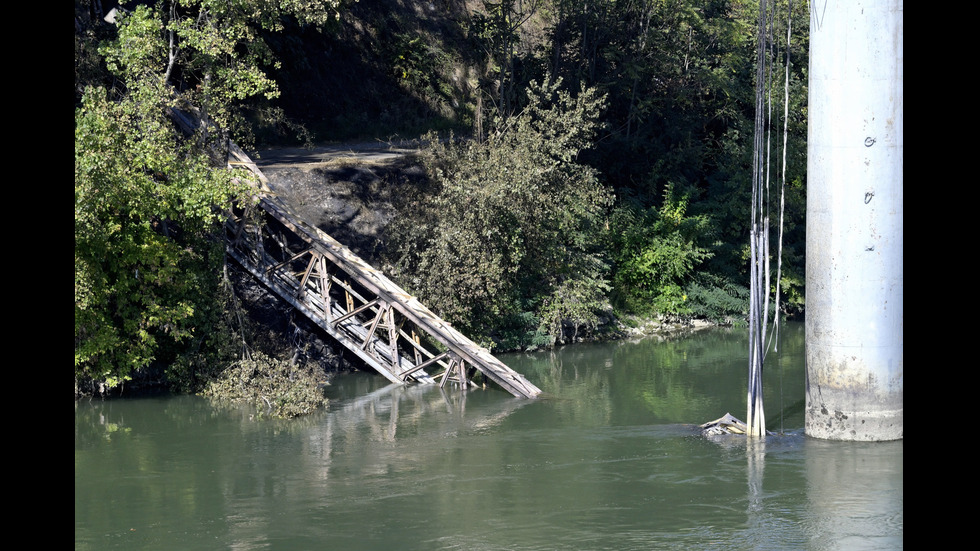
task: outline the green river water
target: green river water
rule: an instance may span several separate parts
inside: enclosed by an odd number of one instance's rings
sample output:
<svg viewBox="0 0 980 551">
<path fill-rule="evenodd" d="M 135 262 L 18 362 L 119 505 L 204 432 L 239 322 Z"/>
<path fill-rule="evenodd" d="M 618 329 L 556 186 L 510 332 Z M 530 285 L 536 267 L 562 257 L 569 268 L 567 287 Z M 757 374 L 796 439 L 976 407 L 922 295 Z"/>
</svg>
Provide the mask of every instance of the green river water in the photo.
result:
<svg viewBox="0 0 980 551">
<path fill-rule="evenodd" d="M 698 436 L 696 425 L 730 413 L 744 419 L 747 366 L 747 330 L 709 329 L 678 339 L 574 345 L 550 352 L 498 356 L 543 390 L 544 398 L 524 401 L 495 388 L 465 392 L 433 386 L 398 387 L 369 372 L 336 377 L 328 389 L 329 407 L 311 416 L 289 421 L 263 419 L 248 408 L 222 408 L 194 395 L 78 402 L 75 406 L 75 550 L 390 550 L 901 549 L 903 545 L 903 442 L 851 443 L 821 441 L 803 435 L 804 360 L 802 324 L 788 324 L 781 332 L 780 347 L 768 354 L 764 379 L 768 429 L 777 432 L 761 441 Z"/>
</svg>

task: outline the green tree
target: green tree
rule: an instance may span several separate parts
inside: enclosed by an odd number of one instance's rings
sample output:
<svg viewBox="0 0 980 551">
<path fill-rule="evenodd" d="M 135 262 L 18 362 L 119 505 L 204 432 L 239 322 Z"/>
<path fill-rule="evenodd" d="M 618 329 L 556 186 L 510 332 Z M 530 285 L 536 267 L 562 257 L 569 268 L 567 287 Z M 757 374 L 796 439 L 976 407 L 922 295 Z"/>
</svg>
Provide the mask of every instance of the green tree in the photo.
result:
<svg viewBox="0 0 980 551">
<path fill-rule="evenodd" d="M 687 294 L 683 288 L 693 277 L 697 268 L 712 255 L 707 245 L 711 240 L 710 220 L 704 215 L 690 216 L 687 212 L 690 197 L 676 191 L 673 185 L 667 187 L 661 207 L 643 210 L 635 204 L 624 203 L 617 208 L 613 217 L 612 248 L 617 267 L 614 278 L 615 295 L 619 306 L 633 312 L 675 315 L 686 315 L 690 313 Z"/>
<path fill-rule="evenodd" d="M 523 85 L 519 71 L 519 63 L 522 57 L 519 52 L 522 46 L 521 28 L 533 18 L 544 4 L 544 0 L 482 0 L 482 11 L 475 12 L 472 16 L 468 30 L 483 51 L 484 61 L 484 85 L 487 89 L 486 94 L 492 104 L 490 111 L 505 118 L 513 114 L 519 106 L 519 92 Z"/>
<path fill-rule="evenodd" d="M 80 83 L 76 57 L 76 88 L 84 89 L 75 111 L 75 377 L 99 381 L 112 388 L 155 360 L 168 361 L 206 345 L 221 310 L 215 305 L 223 248 L 217 234 L 224 210 L 233 200 L 246 200 L 245 172 L 226 169 L 222 146 L 241 129 L 240 103 L 256 95 L 275 96 L 277 87 L 261 68 L 271 61 L 257 31 L 272 28 L 288 13 L 316 23 L 325 21 L 338 1 L 291 0 L 273 1 L 163 0 L 117 13 L 115 36 L 101 45 L 98 52 L 116 85 L 110 89 L 98 83 L 109 79 L 90 79 L 87 87 Z M 175 109 L 196 110 L 202 123 L 190 132 L 173 123 Z M 90 57 L 92 47 L 82 48 L 75 48 Z M 87 58 L 85 68 L 98 65 Z"/>
<path fill-rule="evenodd" d="M 698 247 L 709 247 L 712 254 L 697 271 L 677 283 L 678 298 L 695 289 L 697 299 L 686 304 L 694 315 L 726 316 L 745 311 L 742 295 L 747 281 L 752 125 L 754 115 L 755 65 L 754 50 L 758 2 L 741 0 L 646 0 L 629 2 L 556 0 L 553 23 L 549 29 L 550 63 L 553 73 L 595 86 L 609 98 L 605 118 L 608 130 L 586 160 L 601 171 L 616 192 L 618 217 L 613 231 L 623 233 L 613 243 L 615 295 L 619 298 L 649 295 L 650 280 L 636 277 L 638 267 L 646 265 L 654 249 L 665 252 L 653 226 L 661 220 L 658 213 L 672 201 L 664 189 L 685 190 L 687 217 L 708 220 L 699 228 Z M 803 201 L 805 194 L 807 4 L 778 2 L 773 13 L 784 29 L 772 53 L 781 58 L 788 47 L 792 54 L 790 89 L 787 209 L 784 289 L 791 293 L 793 308 L 801 308 Z M 771 94 L 777 103 L 781 102 L 784 67 L 777 63 L 773 67 L 780 91 Z M 785 18 L 792 16 L 794 32 L 790 45 L 785 44 Z M 774 179 L 780 168 L 775 159 L 782 146 L 780 138 L 772 143 Z M 642 235 L 655 241 L 623 248 L 623 242 Z M 782 127 L 782 108 L 777 104 L 771 125 Z M 657 306 L 631 299 L 634 308 L 645 309 Z M 624 251 L 632 251 L 636 258 L 623 258 Z"/>
<path fill-rule="evenodd" d="M 103 89 L 86 92 L 83 104 L 76 112 L 75 145 L 75 375 L 106 381 L 110 387 L 129 378 L 133 371 L 149 365 L 165 342 L 186 342 L 192 337 L 196 310 L 214 284 L 205 279 L 220 252 L 203 240 L 220 218 L 212 206 L 226 204 L 241 191 L 231 181 L 232 174 L 213 170 L 206 156 L 188 154 L 187 147 L 176 146 L 171 126 L 161 113 L 147 113 L 136 97 L 120 102 L 109 101 Z"/>
<path fill-rule="evenodd" d="M 593 88 L 574 95 L 560 90 L 561 80 L 533 84 L 527 89 L 528 104 L 514 116 L 497 119 L 485 141 L 433 142 L 426 155 L 437 190 L 406 208 L 411 209 L 394 234 L 400 237 L 394 253 L 393 274 L 444 318 L 487 344 L 493 338 L 509 347 L 529 344 L 534 333 L 542 340 L 570 338 L 564 330 L 594 325 L 605 299 L 607 267 L 600 250 L 604 219 L 612 198 L 592 168 L 578 162 L 577 157 L 594 140 L 603 99 Z"/>
</svg>

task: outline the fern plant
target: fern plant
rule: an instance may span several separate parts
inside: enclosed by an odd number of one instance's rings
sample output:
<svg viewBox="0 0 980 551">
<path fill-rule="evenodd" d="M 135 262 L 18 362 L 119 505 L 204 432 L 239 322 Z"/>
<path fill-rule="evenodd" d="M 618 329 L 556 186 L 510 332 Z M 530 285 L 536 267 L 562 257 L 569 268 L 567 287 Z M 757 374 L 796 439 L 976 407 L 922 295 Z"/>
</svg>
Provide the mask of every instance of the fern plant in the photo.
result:
<svg viewBox="0 0 980 551">
<path fill-rule="evenodd" d="M 675 192 L 675 186 L 667 185 L 661 206 L 643 211 L 634 205 L 621 206 L 613 215 L 614 232 L 613 249 L 617 263 L 614 281 L 618 306 L 637 313 L 657 313 L 671 315 L 686 315 L 690 313 L 687 303 L 687 294 L 683 289 L 699 265 L 713 255 L 710 249 L 701 244 L 709 235 L 710 221 L 706 215 L 687 216 L 688 196 Z"/>
</svg>

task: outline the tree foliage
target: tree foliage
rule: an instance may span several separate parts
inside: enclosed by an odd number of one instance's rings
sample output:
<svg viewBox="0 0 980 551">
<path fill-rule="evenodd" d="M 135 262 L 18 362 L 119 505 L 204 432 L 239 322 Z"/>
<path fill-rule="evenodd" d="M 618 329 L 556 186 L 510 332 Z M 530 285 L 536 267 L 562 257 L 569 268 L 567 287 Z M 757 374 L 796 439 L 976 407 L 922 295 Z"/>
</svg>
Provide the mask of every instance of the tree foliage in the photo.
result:
<svg viewBox="0 0 980 551">
<path fill-rule="evenodd" d="M 439 183 L 438 215 L 456 222 L 436 224 L 443 236 L 412 240 L 405 258 L 416 273 L 440 273 L 437 284 L 415 274 L 412 284 L 454 318 L 479 329 L 510 324 L 518 329 L 533 324 L 540 335 L 562 339 L 564 328 L 594 318 L 604 288 L 617 307 L 634 312 L 730 319 L 746 315 L 752 124 L 754 113 L 754 66 L 755 3 L 741 0 L 657 0 L 634 2 L 555 0 L 549 3 L 487 2 L 471 22 L 494 70 L 490 97 L 501 115 L 491 129 L 475 128 L 479 143 L 449 148 L 433 164 Z M 563 243 L 569 234 L 534 230 L 520 234 L 537 236 L 533 243 L 513 235 L 534 210 L 500 182 L 523 181 L 534 166 L 549 166 L 542 156 L 549 145 L 510 131 L 523 146 L 511 147 L 499 136 L 518 127 L 507 115 L 523 120 L 521 84 L 538 70 L 558 77 L 547 82 L 579 82 L 605 99 L 593 140 L 578 147 L 575 164 L 614 192 L 617 201 L 607 224 L 592 224 L 589 253 L 554 267 L 534 250 L 553 251 L 545 242 Z M 805 37 L 780 46 L 792 50 L 789 145 L 773 144 L 773 152 L 788 147 L 787 235 L 785 277 L 797 309 L 801 303 L 803 203 L 805 195 Z M 790 14 L 780 2 L 778 17 L 793 16 L 796 29 L 806 28 L 806 7 L 797 5 Z M 544 266 L 560 275 L 566 266 L 578 274 L 546 283 L 536 270 Z M 541 20 L 547 20 L 544 39 L 524 39 Z M 474 212 L 500 224 L 487 230 Z M 506 162 L 511 154 L 520 160 L 516 169 Z M 471 205 L 469 212 L 454 205 Z M 564 205 L 558 194 L 551 200 Z"/>
<path fill-rule="evenodd" d="M 687 213 L 689 198 L 676 191 L 673 186 L 668 186 L 661 207 L 642 210 L 636 204 L 624 204 L 618 207 L 613 218 L 613 252 L 617 267 L 614 283 L 619 305 L 635 312 L 681 315 L 689 314 L 687 295 L 683 288 L 693 278 L 696 268 L 713 255 L 706 244 L 712 240 L 710 219 L 704 215 L 691 216 Z"/>
<path fill-rule="evenodd" d="M 522 37 L 522 30 L 542 9 L 546 2 L 542 0 L 482 0 L 482 9 L 474 13 L 470 19 L 468 31 L 480 48 L 482 56 L 483 74 L 482 91 L 489 101 L 489 112 L 499 117 L 508 118 L 520 107 L 520 95 L 530 75 L 521 70 L 531 48 Z"/>
<path fill-rule="evenodd" d="M 258 28 L 274 28 L 287 12 L 315 23 L 326 21 L 324 7 L 337 7 L 338 1 L 288 0 L 276 1 L 160 0 L 121 10 L 116 16 L 114 33 L 103 31 L 88 36 L 109 37 L 97 46 L 100 63 L 92 62 L 93 43 L 76 40 L 76 55 L 86 54 L 82 62 L 76 57 L 76 88 L 82 92 L 75 109 L 75 376 L 116 386 L 155 360 L 171 360 L 201 347 L 221 310 L 214 305 L 224 248 L 214 236 L 226 207 L 234 200 L 246 200 L 245 174 L 226 169 L 221 147 L 240 125 L 240 102 L 257 95 L 275 96 L 277 89 L 262 67 L 272 61 L 257 34 Z M 172 116 L 175 109 L 196 109 L 202 123 L 190 136 L 175 125 Z M 105 66 L 109 78 L 93 78 L 97 65 Z"/>
<path fill-rule="evenodd" d="M 607 131 L 587 161 L 604 175 L 617 193 L 620 231 L 657 234 L 658 212 L 672 201 L 669 189 L 685 191 L 687 216 L 701 223 L 698 246 L 711 250 L 700 269 L 683 280 L 682 289 L 698 283 L 697 297 L 721 296 L 700 291 L 709 287 L 730 289 L 724 294 L 736 300 L 743 294 L 734 290 L 747 283 L 751 159 L 754 107 L 757 3 L 743 0 L 656 0 L 633 2 L 586 2 L 579 0 L 556 0 L 553 25 L 549 28 L 549 67 L 557 74 L 596 86 L 608 96 Z M 793 62 L 790 72 L 789 144 L 773 143 L 773 178 L 778 176 L 777 152 L 788 147 L 787 182 L 786 282 L 795 299 L 793 307 L 800 308 L 804 209 L 805 196 L 807 4 L 775 2 L 774 19 L 793 18 L 794 37 L 789 44 L 779 35 L 772 55 L 782 57 L 789 48 Z M 617 259 L 614 276 L 617 297 L 638 297 L 647 292 L 635 276 L 637 266 L 649 266 L 650 246 L 635 246 L 635 258 L 623 258 L 623 248 L 610 251 Z M 785 67 L 775 64 L 773 80 L 781 86 L 770 97 L 780 102 Z M 772 124 L 781 126 L 782 110 L 777 106 Z M 692 312 L 704 312 L 711 304 L 690 305 Z M 722 308 L 717 315 L 732 313 L 729 303 Z M 622 235 L 616 246 L 631 235 Z M 638 308 L 644 301 L 631 300 Z M 659 309 L 666 305 L 647 303 Z"/>
<path fill-rule="evenodd" d="M 537 331 L 561 338 L 564 320 L 576 327 L 593 325 L 607 289 L 606 268 L 600 248 L 604 217 L 612 198 L 594 169 L 578 162 L 578 154 L 590 144 L 599 128 L 598 118 L 604 99 L 592 88 L 575 95 L 562 91 L 560 79 L 534 83 L 527 89 L 528 102 L 522 111 L 510 117 L 497 119 L 485 141 L 433 142 L 426 153 L 430 171 L 438 190 L 413 205 L 414 218 L 401 224 L 396 234 L 401 236 L 393 263 L 396 276 L 445 319 L 488 342 L 491 337 L 503 338 L 502 330 L 518 340 L 527 339 Z"/>
<path fill-rule="evenodd" d="M 213 206 L 225 204 L 241 192 L 231 181 L 232 174 L 212 170 L 207 156 L 189 154 L 188 146 L 177 146 L 171 125 L 160 108 L 148 110 L 144 92 L 117 103 L 109 100 L 104 90 L 94 89 L 87 93 L 82 106 L 76 111 L 75 152 L 75 374 L 106 381 L 112 386 L 152 361 L 164 342 L 187 342 L 193 335 L 196 305 L 205 298 L 216 282 L 206 280 L 216 252 L 204 239 L 219 217 Z"/>
</svg>

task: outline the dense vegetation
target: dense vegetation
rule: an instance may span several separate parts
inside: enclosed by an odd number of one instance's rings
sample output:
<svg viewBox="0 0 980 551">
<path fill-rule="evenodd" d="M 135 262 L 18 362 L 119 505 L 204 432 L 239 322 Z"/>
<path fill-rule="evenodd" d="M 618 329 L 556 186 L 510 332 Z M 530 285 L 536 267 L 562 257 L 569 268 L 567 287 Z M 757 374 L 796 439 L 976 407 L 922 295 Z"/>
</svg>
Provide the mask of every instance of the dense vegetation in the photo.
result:
<svg viewBox="0 0 980 551">
<path fill-rule="evenodd" d="M 604 306 L 608 266 L 602 258 L 603 221 L 613 199 L 594 168 L 576 161 L 580 151 L 595 139 L 602 100 L 594 91 L 584 91 L 575 96 L 560 90 L 561 80 L 530 84 L 524 111 L 508 118 L 496 118 L 486 139 L 430 144 L 425 151 L 434 186 L 405 209 L 415 215 L 400 218 L 392 234 L 398 236 L 394 256 L 393 276 L 405 282 L 448 320 L 472 336 L 506 338 L 506 347 L 547 344 L 563 335 L 563 326 L 596 326 L 597 314 Z"/>
<path fill-rule="evenodd" d="M 389 245 L 387 262 L 396 280 L 476 338 L 502 348 L 567 342 L 595 329 L 615 313 L 742 320 L 746 309 L 757 2 L 746 0 L 482 0 L 434 0 L 415 4 L 368 0 L 159 0 L 127 3 L 112 24 L 102 20 L 112 2 L 76 0 L 76 236 L 75 379 L 116 385 L 155 362 L 169 367 L 169 380 L 197 390 L 216 368 L 242 359 L 249 340 L 229 305 L 232 295 L 223 277 L 221 248 L 213 237 L 223 205 L 243 198 L 238 174 L 212 168 L 229 138 L 239 142 L 404 137 L 435 130 L 421 154 L 430 183 L 405 201 L 398 241 Z M 794 35 L 789 44 L 774 31 L 773 59 L 791 51 L 788 142 L 773 138 L 774 159 L 786 148 L 787 213 L 782 287 L 786 314 L 802 314 L 805 175 L 807 15 L 805 3 L 775 3 L 775 27 L 793 17 Z M 193 108 L 207 123 L 188 135 L 169 119 L 170 107 Z M 781 92 L 774 90 L 773 127 L 782 128 Z M 773 161 L 773 178 L 783 178 L 781 165 Z M 772 81 L 783 82 L 778 61 Z"/>
<path fill-rule="evenodd" d="M 183 0 L 133 4 L 115 14 L 114 25 L 103 24 L 101 2 L 76 3 L 75 212 L 75 365 L 76 395 L 89 383 L 112 389 L 154 363 L 167 366 L 170 384 L 194 390 L 221 367 L 251 352 L 238 346 L 242 324 L 234 324 L 227 282 L 223 277 L 224 248 L 218 233 L 224 210 L 233 201 L 248 201 L 242 172 L 225 170 L 221 161 L 229 139 L 247 138 L 243 105 L 255 96 L 271 99 L 277 95 L 277 86 L 262 69 L 273 56 L 260 34 L 280 30 L 287 14 L 312 24 L 326 24 L 336 1 L 234 2 L 211 0 Z M 174 123 L 174 109 L 193 110 L 202 125 L 184 129 Z"/>
<path fill-rule="evenodd" d="M 413 74 L 426 74 L 427 89 L 456 90 L 451 94 L 426 94 L 411 82 L 404 83 L 441 114 L 447 98 L 471 97 L 470 110 L 455 118 L 474 139 L 446 144 L 431 140 L 426 159 L 434 184 L 405 211 L 426 220 L 420 227 L 406 222 L 391 262 L 402 282 L 448 318 L 484 340 L 505 347 L 568 342 L 596 328 L 611 308 L 620 314 L 698 317 L 729 323 L 744 323 L 748 293 L 748 241 L 755 84 L 755 52 L 758 3 L 731 0 L 604 2 L 487 0 L 459 26 L 470 42 L 455 46 L 446 39 L 455 33 L 433 34 L 429 27 L 406 28 L 400 43 L 426 43 L 425 55 L 414 54 Z M 784 314 L 801 316 L 804 228 L 806 38 L 792 37 L 788 126 L 785 261 L 782 282 Z M 768 52 L 775 66 L 771 82 L 784 82 L 785 35 Z M 782 86 L 766 93 L 774 100 L 772 127 L 782 129 Z M 807 29 L 806 5 L 793 9 L 794 29 Z M 788 6 L 777 4 L 774 17 L 785 30 Z M 477 75 L 468 85 L 452 87 L 458 74 Z M 780 155 L 784 146 L 779 132 L 771 154 Z M 444 64 L 447 59 L 462 60 L 452 73 Z M 773 179 L 782 177 L 781 165 L 773 161 Z"/>
</svg>

